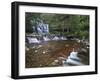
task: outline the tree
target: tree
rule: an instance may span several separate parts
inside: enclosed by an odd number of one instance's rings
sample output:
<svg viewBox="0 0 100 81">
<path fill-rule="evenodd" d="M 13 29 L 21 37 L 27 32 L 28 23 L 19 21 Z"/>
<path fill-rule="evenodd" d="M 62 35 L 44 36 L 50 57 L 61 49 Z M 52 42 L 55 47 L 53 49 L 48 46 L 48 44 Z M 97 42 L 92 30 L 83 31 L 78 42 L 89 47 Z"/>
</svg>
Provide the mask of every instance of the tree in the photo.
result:
<svg viewBox="0 0 100 81">
<path fill-rule="evenodd" d="M 25 18 L 26 16 L 26 32 L 27 32 L 31 33 L 32 31 L 32 26 L 35 26 L 37 20 L 39 19 L 43 21 L 45 23 L 49 24 L 49 30 L 51 34 L 59 34 L 57 33 L 64 35 L 74 35 L 80 37 L 78 38 L 82 38 L 84 36 L 86 38 L 90 37 L 89 36 L 89 16 L 87 15 L 78 15 L 64 14 L 59 14 L 45 13 L 26 13 Z"/>
</svg>

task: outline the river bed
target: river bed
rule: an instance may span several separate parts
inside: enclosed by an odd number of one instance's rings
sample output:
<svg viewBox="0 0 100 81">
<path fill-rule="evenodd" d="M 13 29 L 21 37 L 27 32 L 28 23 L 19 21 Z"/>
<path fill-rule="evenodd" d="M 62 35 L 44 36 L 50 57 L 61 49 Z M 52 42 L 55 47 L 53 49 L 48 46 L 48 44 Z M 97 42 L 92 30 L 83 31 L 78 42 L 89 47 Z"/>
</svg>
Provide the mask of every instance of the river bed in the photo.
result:
<svg viewBox="0 0 100 81">
<path fill-rule="evenodd" d="M 78 52 L 78 56 L 81 60 L 80 63 L 82 63 L 84 65 L 89 65 L 89 48 L 87 48 L 85 44 L 78 42 L 74 40 L 58 40 L 54 41 L 48 41 L 42 42 L 38 44 L 27 44 L 25 45 L 29 48 L 25 50 L 26 54 L 25 52 L 25 67 L 27 68 L 31 68 L 46 67 L 50 67 L 65 66 L 75 66 L 74 64 L 70 64 L 69 62 L 69 64 L 65 63 L 64 65 L 63 61 L 65 61 L 73 50 L 74 47 L 74 51 Z"/>
</svg>

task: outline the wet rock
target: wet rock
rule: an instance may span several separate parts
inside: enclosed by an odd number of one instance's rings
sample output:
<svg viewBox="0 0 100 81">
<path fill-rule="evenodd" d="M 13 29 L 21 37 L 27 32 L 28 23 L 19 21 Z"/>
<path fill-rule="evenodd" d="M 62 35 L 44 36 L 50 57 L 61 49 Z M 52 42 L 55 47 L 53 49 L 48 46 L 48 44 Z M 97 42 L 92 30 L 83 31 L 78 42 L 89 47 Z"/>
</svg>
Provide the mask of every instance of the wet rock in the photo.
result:
<svg viewBox="0 0 100 81">
<path fill-rule="evenodd" d="M 38 52 L 38 50 L 35 50 L 35 52 Z"/>
<path fill-rule="evenodd" d="M 27 47 L 24 48 L 26 49 L 24 50 L 29 51 L 29 48 Z"/>
<path fill-rule="evenodd" d="M 43 46 L 41 45 L 40 45 L 36 48 L 41 48 Z"/>
<path fill-rule="evenodd" d="M 81 50 L 82 52 L 86 52 L 88 51 L 84 48 L 82 48 Z"/>
<path fill-rule="evenodd" d="M 43 51 L 43 54 L 47 53 L 45 52 L 47 51 Z"/>
<path fill-rule="evenodd" d="M 58 65 L 59 61 L 58 60 L 55 60 L 50 64 L 54 66 Z"/>
</svg>

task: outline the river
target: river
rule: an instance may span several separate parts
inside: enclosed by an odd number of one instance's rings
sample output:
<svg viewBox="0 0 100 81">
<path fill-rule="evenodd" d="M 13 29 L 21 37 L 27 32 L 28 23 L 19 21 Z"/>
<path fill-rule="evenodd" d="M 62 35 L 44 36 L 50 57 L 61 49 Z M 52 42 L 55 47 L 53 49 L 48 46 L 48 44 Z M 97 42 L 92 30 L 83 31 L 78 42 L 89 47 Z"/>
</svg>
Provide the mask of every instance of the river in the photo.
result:
<svg viewBox="0 0 100 81">
<path fill-rule="evenodd" d="M 77 42 L 78 41 L 72 40 L 57 40 L 55 41 L 48 41 L 42 42 L 38 44 L 29 44 L 31 45 L 27 44 L 26 46 L 28 47 L 28 50 L 25 50 L 25 67 L 28 68 L 44 67 L 50 67 L 65 66 L 75 66 L 75 64 L 74 63 L 77 62 L 79 62 L 79 65 L 89 65 L 89 48 L 87 48 L 85 44 Z M 78 58 L 82 59 L 79 61 L 76 59 L 71 60 L 75 62 L 73 63 L 71 65 L 71 63 L 67 63 L 67 61 L 66 61 L 70 55 L 73 50 L 73 48 L 75 52 L 78 52 L 77 57 L 78 55 Z"/>
</svg>

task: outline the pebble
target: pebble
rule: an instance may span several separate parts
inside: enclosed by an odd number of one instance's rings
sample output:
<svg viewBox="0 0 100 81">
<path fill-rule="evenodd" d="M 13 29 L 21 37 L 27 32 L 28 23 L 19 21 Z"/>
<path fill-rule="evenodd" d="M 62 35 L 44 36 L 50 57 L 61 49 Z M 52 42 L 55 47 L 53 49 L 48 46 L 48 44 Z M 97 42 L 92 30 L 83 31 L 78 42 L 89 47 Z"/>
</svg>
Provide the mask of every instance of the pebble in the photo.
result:
<svg viewBox="0 0 100 81">
<path fill-rule="evenodd" d="M 35 52 L 38 52 L 38 50 L 35 50 Z"/>
</svg>

